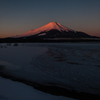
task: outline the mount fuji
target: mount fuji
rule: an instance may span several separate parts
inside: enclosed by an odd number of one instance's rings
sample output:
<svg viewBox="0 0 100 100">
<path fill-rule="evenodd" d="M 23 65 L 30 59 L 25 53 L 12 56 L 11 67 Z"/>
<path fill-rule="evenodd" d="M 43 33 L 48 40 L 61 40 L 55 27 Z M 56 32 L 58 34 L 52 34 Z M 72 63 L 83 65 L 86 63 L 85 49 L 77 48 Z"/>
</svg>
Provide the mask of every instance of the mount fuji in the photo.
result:
<svg viewBox="0 0 100 100">
<path fill-rule="evenodd" d="M 7 38 L 0 39 L 0 42 L 26 42 L 24 43 L 29 42 L 87 42 L 85 41 L 90 42 L 88 41 L 92 42 L 90 41 L 97 42 L 95 41 L 100 42 L 100 37 L 92 36 L 89 35 L 83 32 L 73 30 L 69 28 L 64 26 L 57 22 L 51 22 L 39 28 L 35 29 L 33 29 L 23 34 L 11 37 L 7 37 Z"/>
<path fill-rule="evenodd" d="M 25 33 L 18 36 L 13 37 L 16 38 L 18 38 L 25 37 L 23 38 L 28 37 L 43 38 L 87 38 L 91 37 L 91 36 L 83 32 L 79 32 L 66 27 L 57 22 L 51 22 L 39 28 L 35 29 L 33 29 Z"/>
</svg>

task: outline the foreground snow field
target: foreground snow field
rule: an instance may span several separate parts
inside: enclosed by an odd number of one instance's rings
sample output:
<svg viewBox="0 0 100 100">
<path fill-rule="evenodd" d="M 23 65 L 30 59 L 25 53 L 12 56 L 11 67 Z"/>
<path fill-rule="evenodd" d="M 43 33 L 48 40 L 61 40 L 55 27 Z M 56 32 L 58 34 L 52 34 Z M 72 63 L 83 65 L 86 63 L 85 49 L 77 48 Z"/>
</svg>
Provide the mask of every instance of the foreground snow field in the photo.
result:
<svg viewBox="0 0 100 100">
<path fill-rule="evenodd" d="M 0 77 L 0 100 L 75 100 L 70 98 L 60 96 L 56 96 L 45 93 L 42 92 L 34 89 L 32 87 L 19 82 L 15 82 L 8 79 L 3 79 L 5 78 Z"/>
<path fill-rule="evenodd" d="M 5 47 L 4 45 L 8 45 L 6 44 L 0 44 L 4 46 L 3 48 L 0 48 L 0 68 L 1 73 L 7 76 L 15 78 L 17 80 L 24 80 L 24 82 L 28 82 L 34 85 L 35 84 L 46 86 L 54 86 L 63 88 L 67 89 L 71 91 L 74 90 L 78 92 L 78 93 L 83 92 L 93 94 L 100 95 L 100 49 L 100 44 L 98 43 L 29 43 L 25 44 L 18 44 L 18 46 L 13 46 L 13 44 L 10 46 Z"/>
</svg>

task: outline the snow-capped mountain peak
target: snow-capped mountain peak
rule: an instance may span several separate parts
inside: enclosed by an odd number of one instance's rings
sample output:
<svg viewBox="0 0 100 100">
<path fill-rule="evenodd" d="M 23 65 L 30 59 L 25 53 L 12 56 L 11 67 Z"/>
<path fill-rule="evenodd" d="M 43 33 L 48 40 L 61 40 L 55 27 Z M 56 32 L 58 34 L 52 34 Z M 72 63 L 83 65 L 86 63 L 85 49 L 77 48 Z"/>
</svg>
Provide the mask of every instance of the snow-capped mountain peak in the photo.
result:
<svg viewBox="0 0 100 100">
<path fill-rule="evenodd" d="M 64 26 L 57 22 L 51 22 L 39 28 L 35 29 L 33 29 L 19 36 L 20 37 L 28 36 L 35 35 L 39 33 L 44 32 L 44 33 L 54 29 L 60 31 L 60 32 L 65 31 L 69 32 L 70 31 L 75 31 L 73 30 L 72 30 Z"/>
</svg>

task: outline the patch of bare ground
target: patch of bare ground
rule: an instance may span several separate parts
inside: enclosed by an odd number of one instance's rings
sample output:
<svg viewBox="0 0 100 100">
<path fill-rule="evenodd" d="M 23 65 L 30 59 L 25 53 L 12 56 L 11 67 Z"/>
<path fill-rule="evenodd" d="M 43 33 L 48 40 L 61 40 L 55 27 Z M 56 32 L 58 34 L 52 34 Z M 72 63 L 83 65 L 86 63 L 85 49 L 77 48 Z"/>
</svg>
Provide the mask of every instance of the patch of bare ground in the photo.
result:
<svg viewBox="0 0 100 100">
<path fill-rule="evenodd" d="M 72 62 L 65 62 L 69 64 L 81 65 L 80 63 Z"/>
<path fill-rule="evenodd" d="M 53 61 L 59 61 L 60 62 L 68 60 L 66 59 L 57 59 Z"/>
<path fill-rule="evenodd" d="M 4 69 L 4 66 L 0 65 L 0 71 Z"/>
<path fill-rule="evenodd" d="M 47 54 L 48 52 L 49 56 L 55 56 L 55 53 L 53 53 L 52 49 L 48 48 Z"/>
<path fill-rule="evenodd" d="M 86 57 L 91 57 L 91 55 L 85 54 L 85 55 L 82 56 Z"/>
<path fill-rule="evenodd" d="M 96 67 L 100 67 L 100 65 L 95 65 Z"/>
</svg>

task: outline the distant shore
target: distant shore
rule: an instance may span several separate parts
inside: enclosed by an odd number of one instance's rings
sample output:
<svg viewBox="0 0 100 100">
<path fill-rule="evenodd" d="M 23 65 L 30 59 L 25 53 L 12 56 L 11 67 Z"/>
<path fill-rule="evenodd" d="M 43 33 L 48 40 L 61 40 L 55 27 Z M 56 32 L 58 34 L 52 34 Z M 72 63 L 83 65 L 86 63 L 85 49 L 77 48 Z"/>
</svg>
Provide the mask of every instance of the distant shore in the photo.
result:
<svg viewBox="0 0 100 100">
<path fill-rule="evenodd" d="M 0 43 L 15 43 L 13 42 L 22 43 L 28 43 L 26 42 L 33 43 L 58 43 L 62 42 L 60 43 L 67 42 L 65 43 L 69 42 L 73 43 L 76 42 L 74 43 L 79 42 L 95 42 L 93 43 L 97 42 L 95 43 L 100 42 L 100 38 L 1 38 L 0 41 Z"/>
</svg>

